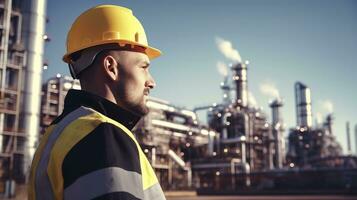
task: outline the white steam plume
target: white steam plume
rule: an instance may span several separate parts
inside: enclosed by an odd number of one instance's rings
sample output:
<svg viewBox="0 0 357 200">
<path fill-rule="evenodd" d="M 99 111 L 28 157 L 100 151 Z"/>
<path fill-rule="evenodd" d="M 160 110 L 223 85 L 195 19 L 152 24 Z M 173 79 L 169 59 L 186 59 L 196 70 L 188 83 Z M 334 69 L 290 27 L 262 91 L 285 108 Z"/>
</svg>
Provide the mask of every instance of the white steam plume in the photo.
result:
<svg viewBox="0 0 357 200">
<path fill-rule="evenodd" d="M 230 41 L 222 39 L 222 38 L 217 37 L 216 39 L 216 43 L 218 47 L 218 48 L 225 57 L 235 62 L 241 63 L 242 61 L 241 57 L 239 53 L 235 48 L 234 50 L 232 43 Z"/>
<path fill-rule="evenodd" d="M 216 66 L 217 66 L 218 71 L 221 75 L 225 77 L 228 76 L 228 70 L 227 66 L 223 63 L 224 62 L 218 61 Z"/>
<path fill-rule="evenodd" d="M 260 85 L 260 90 L 263 94 L 268 96 L 272 98 L 273 99 L 280 99 L 279 91 L 274 84 L 274 83 L 269 82 L 265 82 L 261 84 Z"/>
<path fill-rule="evenodd" d="M 316 115 L 316 119 L 317 125 L 322 124 L 323 120 L 323 115 L 319 112 L 317 112 Z"/>
<path fill-rule="evenodd" d="M 320 100 L 319 103 L 320 108 L 324 113 L 329 114 L 333 113 L 334 107 L 334 106 L 331 100 Z"/>
<path fill-rule="evenodd" d="M 252 107 L 256 108 L 257 107 L 257 103 L 256 99 L 253 94 L 253 93 L 249 91 L 248 94 L 248 104 Z"/>
</svg>

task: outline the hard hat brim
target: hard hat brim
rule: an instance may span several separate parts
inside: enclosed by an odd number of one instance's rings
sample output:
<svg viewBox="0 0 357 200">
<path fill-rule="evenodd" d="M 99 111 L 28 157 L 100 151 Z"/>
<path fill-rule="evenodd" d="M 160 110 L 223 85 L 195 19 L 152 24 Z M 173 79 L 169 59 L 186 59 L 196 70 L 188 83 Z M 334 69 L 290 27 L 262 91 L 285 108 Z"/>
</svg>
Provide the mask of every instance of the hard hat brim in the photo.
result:
<svg viewBox="0 0 357 200">
<path fill-rule="evenodd" d="M 159 49 L 149 46 L 134 42 L 126 40 L 111 40 L 103 43 L 103 41 L 92 43 L 83 48 L 77 50 L 73 50 L 64 55 L 62 59 L 64 62 L 69 63 L 70 61 L 70 55 L 76 52 L 84 49 L 87 48 L 99 45 L 114 43 L 116 43 L 120 45 L 130 44 L 140 46 L 146 48 L 145 50 L 145 54 L 149 57 L 150 60 L 154 59 L 160 56 L 162 53 Z"/>
</svg>

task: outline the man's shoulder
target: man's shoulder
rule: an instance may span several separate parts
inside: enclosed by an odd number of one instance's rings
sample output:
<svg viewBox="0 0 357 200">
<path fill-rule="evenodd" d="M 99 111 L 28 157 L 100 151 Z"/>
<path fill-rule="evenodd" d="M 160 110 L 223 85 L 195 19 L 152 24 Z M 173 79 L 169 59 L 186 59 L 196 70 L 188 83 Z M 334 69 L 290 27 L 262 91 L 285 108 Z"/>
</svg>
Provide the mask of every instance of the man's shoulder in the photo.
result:
<svg viewBox="0 0 357 200">
<path fill-rule="evenodd" d="M 100 122 L 96 127 L 89 135 L 96 135 L 93 137 L 104 138 L 113 138 L 112 142 L 122 142 L 121 140 L 125 140 L 124 141 L 128 140 L 134 143 L 135 143 L 131 137 L 130 137 L 128 132 L 126 128 L 123 125 L 122 127 L 110 122 L 106 121 L 100 121 Z M 116 141 L 119 139 L 117 138 L 120 138 L 120 141 Z"/>
<path fill-rule="evenodd" d="M 62 139 L 69 140 L 72 144 L 76 144 L 90 136 L 91 137 L 96 137 L 100 142 L 100 139 L 111 138 L 110 141 L 118 143 L 117 138 L 120 138 L 125 141 L 131 143 L 137 143 L 134 136 L 129 129 L 120 123 L 96 111 L 96 110 L 84 107 L 81 107 L 63 116 L 61 115 L 52 125 L 52 127 L 56 127 L 51 132 L 55 131 L 56 132 L 60 131 Z"/>
<path fill-rule="evenodd" d="M 110 154 L 114 153 L 113 156 L 118 155 L 125 153 L 138 155 L 138 149 L 136 144 L 134 140 L 129 136 L 127 134 L 124 130 L 118 127 L 113 124 L 105 122 L 102 122 L 75 145 L 71 149 L 68 153 L 68 155 L 75 153 L 79 155 L 82 154 L 91 155 L 100 153 L 103 154 Z"/>
<path fill-rule="evenodd" d="M 114 119 L 111 118 L 92 108 L 88 107 L 81 106 L 76 109 L 74 109 L 70 111 L 66 111 L 66 109 L 50 124 L 52 125 L 56 125 L 60 124 L 64 121 L 68 121 L 68 120 L 68 118 L 72 118 L 69 121 L 71 122 L 69 123 L 65 123 L 68 125 L 73 122 L 79 120 L 81 120 L 77 123 L 90 124 L 95 124 L 97 125 L 101 123 L 106 123 L 115 125 L 117 128 L 121 130 L 126 132 L 130 132 L 129 127 L 127 127 L 123 124 Z"/>
<path fill-rule="evenodd" d="M 75 180 L 84 174 L 86 174 L 101 169 L 111 167 L 118 167 L 122 169 L 135 172 L 141 174 L 139 152 L 135 142 L 120 128 L 110 123 L 104 122 L 96 127 L 93 131 L 75 145 L 66 155 L 62 165 L 62 171 L 65 178 L 65 186 L 70 185 Z"/>
</svg>

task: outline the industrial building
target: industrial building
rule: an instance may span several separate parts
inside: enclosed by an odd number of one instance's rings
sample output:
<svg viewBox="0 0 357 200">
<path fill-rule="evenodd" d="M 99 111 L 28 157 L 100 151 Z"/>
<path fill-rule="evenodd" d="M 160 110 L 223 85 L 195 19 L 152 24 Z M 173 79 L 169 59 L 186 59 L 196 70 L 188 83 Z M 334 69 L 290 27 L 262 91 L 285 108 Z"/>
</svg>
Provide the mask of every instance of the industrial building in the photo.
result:
<svg viewBox="0 0 357 200">
<path fill-rule="evenodd" d="M 192 185 L 192 165 L 191 161 L 200 157 L 207 156 L 214 151 L 214 142 L 219 133 L 199 123 L 196 115 L 193 111 L 175 106 L 166 101 L 150 97 L 147 103 L 150 110 L 149 114 L 144 117 L 137 125 L 133 131 L 137 136 L 140 144 L 148 156 L 149 160 L 154 168 L 162 186 L 165 189 L 175 189 L 190 188 Z"/>
<path fill-rule="evenodd" d="M 68 76 L 62 76 L 61 74 L 57 74 L 56 77 L 51 78 L 42 84 L 41 101 L 41 119 L 40 121 L 41 133 L 44 133 L 44 129 L 49 126 L 52 121 L 58 116 L 62 113 L 64 103 L 64 99 L 69 89 L 81 89 L 80 85 L 79 80 L 75 79 L 75 80 Z"/>
<path fill-rule="evenodd" d="M 45 40 L 44 41 L 45 11 L 45 0 L 0 0 L 0 29 L 1 33 L 0 38 L 0 99 L 0 193 L 5 192 L 5 184 L 7 184 L 7 188 L 14 188 L 15 182 L 24 183 L 26 179 L 36 145 L 36 141 L 38 136 L 39 105 L 42 67 L 43 63 L 42 59 Z"/>
<path fill-rule="evenodd" d="M 326 116 L 326 119 L 322 126 L 312 127 L 312 112 L 311 91 L 307 86 L 299 82 L 295 83 L 296 111 L 296 127 L 289 129 L 288 148 L 285 147 L 283 119 L 280 113 L 283 103 L 279 98 L 269 103 L 272 110 L 272 122 L 268 122 L 264 113 L 248 104 L 247 97 L 248 90 L 247 81 L 247 64 L 239 63 L 232 66 L 234 89 L 236 96 L 233 101 L 227 100 L 230 88 L 226 81 L 221 84 L 223 92 L 223 99 L 221 104 L 217 104 L 201 108 L 208 108 L 209 127 L 217 131 L 219 136 L 215 142 L 215 151 L 212 155 L 192 160 L 193 175 L 196 181 L 195 186 L 200 194 L 241 194 L 247 192 L 285 192 L 289 190 L 296 190 L 293 192 L 300 192 L 313 189 L 328 192 L 332 189 L 338 190 L 344 193 L 353 193 L 353 188 L 357 188 L 356 181 L 357 156 L 343 156 L 341 146 L 336 140 L 332 131 L 333 119 L 332 113 Z M 318 179 L 329 179 L 328 184 L 315 184 Z M 349 125 L 347 125 L 347 138 L 350 138 Z M 329 176 L 337 179 L 330 180 Z"/>
<path fill-rule="evenodd" d="M 225 185 L 234 188 L 238 185 L 241 187 L 250 187 L 252 183 L 248 175 L 252 173 L 282 168 L 285 160 L 285 139 L 283 135 L 284 128 L 280 110 L 283 104 L 281 100 L 277 99 L 270 104 L 273 116 L 272 122 L 268 122 L 266 114 L 249 104 L 248 97 L 248 87 L 247 72 L 248 62 L 243 63 L 237 63 L 231 66 L 232 73 L 233 87 L 226 80 L 221 85 L 223 92 L 223 99 L 221 104 L 215 104 L 212 106 L 208 106 L 208 126 L 219 133 L 219 137 L 216 138 L 214 152 L 208 156 L 204 156 L 194 160 L 192 165 L 194 175 L 198 181 L 196 187 L 211 188 L 217 188 L 226 187 L 221 184 L 223 175 L 229 174 L 233 176 L 240 174 L 245 174 L 240 180 L 235 178 L 229 179 Z M 228 95 L 232 88 L 236 95 L 232 100 Z"/>
<path fill-rule="evenodd" d="M 328 115 L 322 127 L 312 127 L 312 114 L 311 110 L 312 108 L 310 87 L 309 89 L 305 84 L 298 82 L 295 85 L 296 109 L 297 117 L 296 115 L 297 123 L 295 128 L 290 129 L 289 138 L 289 149 L 287 155 L 289 166 L 294 167 L 307 168 L 318 167 L 322 167 L 318 160 L 329 158 L 327 157 L 335 157 L 342 156 L 342 148 L 336 140 L 332 130 L 333 117 L 332 114 Z"/>
<path fill-rule="evenodd" d="M 21 31 L 23 15 L 15 4 L 12 5 L 10 1 L 2 1 L 0 4 L 0 24 L 1 31 L 0 62 L 0 83 L 1 87 L 0 98 L 0 148 L 2 177 L 17 176 L 18 171 L 22 164 L 21 161 L 25 152 L 24 145 L 26 138 L 25 131 L 19 128 L 20 118 L 20 103 L 22 99 L 22 80 L 26 58 L 26 54 L 24 46 L 24 42 L 21 37 Z M 9 174 L 9 169 L 10 165 L 15 165 L 15 169 L 14 174 Z"/>
</svg>

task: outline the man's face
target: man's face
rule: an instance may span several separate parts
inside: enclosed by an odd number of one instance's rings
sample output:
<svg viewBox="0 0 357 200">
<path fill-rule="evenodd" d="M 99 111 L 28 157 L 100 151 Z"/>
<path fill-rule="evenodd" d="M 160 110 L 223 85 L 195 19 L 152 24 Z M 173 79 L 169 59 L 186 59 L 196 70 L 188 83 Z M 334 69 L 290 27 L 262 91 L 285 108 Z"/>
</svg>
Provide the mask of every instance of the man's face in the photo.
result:
<svg viewBox="0 0 357 200">
<path fill-rule="evenodd" d="M 154 89 L 155 83 L 152 77 L 149 72 L 149 67 L 150 63 L 149 59 L 147 55 L 142 53 L 127 51 L 119 51 L 118 54 L 118 65 L 118 81 L 116 87 L 116 91 L 112 91 L 115 93 L 116 100 L 119 105 L 137 115 L 142 116 L 148 113 L 149 111 L 148 107 L 146 106 L 146 102 L 151 89 Z"/>
</svg>

